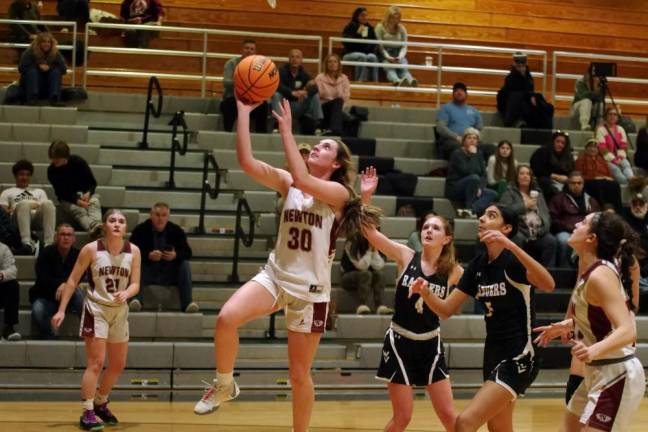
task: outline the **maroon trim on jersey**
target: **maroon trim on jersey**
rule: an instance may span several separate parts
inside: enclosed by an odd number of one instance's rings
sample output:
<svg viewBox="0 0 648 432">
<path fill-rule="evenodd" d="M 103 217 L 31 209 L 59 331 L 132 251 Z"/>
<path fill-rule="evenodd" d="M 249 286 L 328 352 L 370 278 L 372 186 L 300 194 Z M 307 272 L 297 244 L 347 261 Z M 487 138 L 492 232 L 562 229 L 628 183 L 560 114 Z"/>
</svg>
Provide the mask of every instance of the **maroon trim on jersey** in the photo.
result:
<svg viewBox="0 0 648 432">
<path fill-rule="evenodd" d="M 128 254 L 132 253 L 131 248 L 131 243 L 128 241 L 124 241 L 123 247 L 121 252 L 123 253 L 127 253 Z"/>
<path fill-rule="evenodd" d="M 593 335 L 594 335 L 597 341 L 603 340 L 612 330 L 611 324 L 604 311 L 601 307 L 595 306 L 588 304 L 587 315 Z"/>
<path fill-rule="evenodd" d="M 81 324 L 81 333 L 80 331 L 82 337 L 95 337 L 95 323 L 94 317 L 87 305 L 84 306 L 83 320 Z"/>
<path fill-rule="evenodd" d="M 95 289 L 95 285 L 94 280 L 91 269 L 89 267 L 86 272 L 87 279 L 90 287 L 93 292 Z"/>
<path fill-rule="evenodd" d="M 340 229 L 339 223 L 337 219 L 334 219 L 334 221 L 331 228 L 330 237 L 330 241 L 328 255 L 330 256 L 334 254 L 336 249 L 336 241 L 339 234 L 339 227 Z"/>
<path fill-rule="evenodd" d="M 619 408 L 621 404 L 623 392 L 626 380 L 625 376 L 617 382 L 603 390 L 599 397 L 596 405 L 588 421 L 588 425 L 602 431 L 612 431 Z"/>
<path fill-rule="evenodd" d="M 585 283 L 591 274 L 598 266 L 603 265 L 605 265 L 604 260 L 598 259 L 582 274 L 581 278 Z"/>
<path fill-rule="evenodd" d="M 98 239 L 97 242 L 97 251 L 104 251 L 106 250 L 105 245 L 102 239 Z"/>
<path fill-rule="evenodd" d="M 323 333 L 325 329 L 326 325 L 327 314 L 328 306 L 328 302 L 319 302 L 317 303 L 313 303 L 313 312 L 311 328 L 311 333 Z"/>
</svg>

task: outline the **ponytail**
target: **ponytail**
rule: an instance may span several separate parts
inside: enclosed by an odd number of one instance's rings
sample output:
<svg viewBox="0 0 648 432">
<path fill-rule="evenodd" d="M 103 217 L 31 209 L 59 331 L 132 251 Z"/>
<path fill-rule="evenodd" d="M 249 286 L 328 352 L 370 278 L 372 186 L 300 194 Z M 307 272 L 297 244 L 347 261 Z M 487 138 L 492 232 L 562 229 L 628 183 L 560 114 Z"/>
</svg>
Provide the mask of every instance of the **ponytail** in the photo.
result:
<svg viewBox="0 0 648 432">
<path fill-rule="evenodd" d="M 380 226 L 380 219 L 382 212 L 378 207 L 363 204 L 361 200 L 357 195 L 353 194 L 344 207 L 342 213 L 342 217 L 339 223 L 339 234 L 346 237 L 351 237 L 362 232 L 362 227 L 371 228 Z"/>
<path fill-rule="evenodd" d="M 598 240 L 597 251 L 597 257 L 615 263 L 619 271 L 620 277 L 624 291 L 629 299 L 632 310 L 635 311 L 636 307 L 632 301 L 633 297 L 632 292 L 632 268 L 635 262 L 637 256 L 641 257 L 645 254 L 639 245 L 639 236 L 619 215 L 605 212 L 597 213 L 592 219 L 591 233 L 596 234 Z"/>
</svg>

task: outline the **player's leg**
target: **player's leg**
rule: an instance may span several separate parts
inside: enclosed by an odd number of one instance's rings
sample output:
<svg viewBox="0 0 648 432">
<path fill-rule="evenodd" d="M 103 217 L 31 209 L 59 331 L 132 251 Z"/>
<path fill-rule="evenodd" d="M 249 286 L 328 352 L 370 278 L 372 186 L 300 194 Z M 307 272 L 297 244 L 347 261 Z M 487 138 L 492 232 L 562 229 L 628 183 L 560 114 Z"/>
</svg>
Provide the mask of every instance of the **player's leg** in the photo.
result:
<svg viewBox="0 0 648 432">
<path fill-rule="evenodd" d="M 510 408 L 512 395 L 506 388 L 492 381 L 485 381 L 483 385 L 464 410 L 458 415 L 455 425 L 455 432 L 473 432 L 478 430 L 480 426 L 488 422 L 490 427 L 490 419 L 495 419 L 496 426 L 503 425 L 506 423 L 505 418 L 500 418 L 497 416 L 501 413 L 505 416 L 512 417 L 512 409 Z M 498 432 L 504 429 L 497 429 Z M 511 418 L 510 423 L 513 423 Z"/>
<path fill-rule="evenodd" d="M 513 432 L 513 413 L 515 405 L 515 401 L 510 401 L 501 411 L 487 422 L 489 432 Z"/>
<path fill-rule="evenodd" d="M 104 425 L 96 418 L 94 410 L 94 399 L 98 378 L 103 366 L 106 350 L 106 339 L 91 337 L 85 337 L 86 363 L 86 368 L 82 377 L 81 386 L 81 396 L 83 407 L 82 415 L 80 419 L 80 428 L 87 430 L 100 430 Z"/>
<path fill-rule="evenodd" d="M 108 408 L 108 396 L 114 385 L 125 368 L 128 349 L 128 342 L 111 343 L 107 343 L 108 365 L 102 376 L 99 388 L 94 399 L 94 405 L 95 413 L 107 424 L 115 425 L 119 422 Z"/>
<path fill-rule="evenodd" d="M 388 390 L 393 412 L 392 417 L 387 424 L 384 429 L 385 432 L 396 432 L 405 431 L 408 424 L 410 423 L 413 411 L 413 390 L 411 386 L 402 384 L 392 383 L 388 383 Z"/>
<path fill-rule="evenodd" d="M 310 371 L 313 359 L 320 341 L 321 333 L 302 333 L 289 330 L 288 337 L 289 373 L 291 387 L 292 399 L 293 432 L 307 432 L 315 399 L 314 388 Z"/>
<path fill-rule="evenodd" d="M 443 379 L 427 386 L 425 386 L 435 411 L 439 419 L 444 426 L 446 431 L 453 432 L 457 416 L 454 409 L 453 398 L 450 380 L 448 379 Z"/>
</svg>

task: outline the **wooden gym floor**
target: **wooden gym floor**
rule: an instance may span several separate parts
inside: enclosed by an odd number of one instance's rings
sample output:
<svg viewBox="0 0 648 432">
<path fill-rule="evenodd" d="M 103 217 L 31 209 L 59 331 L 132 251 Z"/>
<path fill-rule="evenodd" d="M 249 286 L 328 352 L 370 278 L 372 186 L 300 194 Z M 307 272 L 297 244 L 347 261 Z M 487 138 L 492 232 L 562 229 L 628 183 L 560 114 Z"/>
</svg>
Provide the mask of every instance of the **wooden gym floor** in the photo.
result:
<svg viewBox="0 0 648 432">
<path fill-rule="evenodd" d="M 217 412 L 204 416 L 197 416 L 192 413 L 193 402 L 147 402 L 143 401 L 119 402 L 111 403 L 111 408 L 122 423 L 118 426 L 104 429 L 108 431 L 205 432 L 209 431 L 254 432 L 269 432 L 290 431 L 290 401 L 273 402 L 245 401 L 227 403 Z M 0 407 L 0 431 L 13 432 L 53 431 L 58 432 L 78 430 L 77 424 L 80 413 L 80 402 L 1 402 Z M 316 401 L 310 432 L 380 431 L 391 415 L 390 401 Z M 556 432 L 563 413 L 563 402 L 558 399 L 526 399 L 518 402 L 515 414 L 514 427 L 516 432 Z M 439 431 L 443 430 L 433 411 L 431 404 L 426 400 L 416 400 L 413 417 L 408 431 Z M 640 410 L 635 417 L 632 432 L 645 431 L 648 423 L 648 399 L 644 399 Z M 467 400 L 457 400 L 455 404 L 459 411 L 466 405 Z"/>
</svg>

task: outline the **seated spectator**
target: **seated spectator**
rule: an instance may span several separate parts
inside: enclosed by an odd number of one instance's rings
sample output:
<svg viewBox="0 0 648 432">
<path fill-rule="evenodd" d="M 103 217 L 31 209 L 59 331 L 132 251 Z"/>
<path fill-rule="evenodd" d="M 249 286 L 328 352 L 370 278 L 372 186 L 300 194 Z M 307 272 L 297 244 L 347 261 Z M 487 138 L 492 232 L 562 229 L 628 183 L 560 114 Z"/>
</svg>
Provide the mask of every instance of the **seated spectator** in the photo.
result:
<svg viewBox="0 0 648 432">
<path fill-rule="evenodd" d="M 317 75 L 315 79 L 318 89 L 319 98 L 322 104 L 323 117 L 322 128 L 324 131 L 323 135 L 335 135 L 339 136 L 343 135 L 343 108 L 350 98 L 350 83 L 346 75 L 342 73 L 340 59 L 337 54 L 330 54 L 325 59 L 325 71 Z"/>
<path fill-rule="evenodd" d="M 486 166 L 482 155 L 477 149 L 479 133 L 475 128 L 469 128 L 463 133 L 462 146 L 453 153 L 448 164 L 448 171 L 445 183 L 445 197 L 451 200 L 460 202 L 466 207 L 458 210 L 459 217 L 471 217 L 480 216 L 487 207 L 496 199 L 497 193 L 490 189 L 486 188 Z"/>
<path fill-rule="evenodd" d="M 26 105 L 35 105 L 40 98 L 47 98 L 52 106 L 60 106 L 60 98 L 62 83 L 62 77 L 67 71 L 65 61 L 58 49 L 56 39 L 49 33 L 38 33 L 35 39 L 31 42 L 31 46 L 22 53 L 18 67 L 20 74 L 20 85 L 25 96 Z"/>
<path fill-rule="evenodd" d="M 323 118 L 323 114 L 320 100 L 318 94 L 318 87 L 303 67 L 303 55 L 300 49 L 292 49 L 289 54 L 289 62 L 284 65 L 280 70 L 280 80 L 278 91 L 272 96 L 272 110 L 279 112 L 279 106 L 282 98 L 287 99 L 290 103 L 293 121 L 294 121 L 293 128 L 296 128 L 299 133 L 307 135 L 313 135 L 317 126 Z"/>
<path fill-rule="evenodd" d="M 642 171 L 636 174 L 643 175 L 648 175 L 648 116 L 646 119 L 646 125 L 639 129 L 636 141 L 636 150 L 634 155 L 635 171 Z"/>
<path fill-rule="evenodd" d="M 53 244 L 46 247 L 40 252 L 35 266 L 36 274 L 36 281 L 29 291 L 29 296 L 32 307 L 32 319 L 42 337 L 49 339 L 55 336 L 50 322 L 52 317 L 58 310 L 64 283 L 68 280 L 80 252 L 74 245 L 76 239 L 73 227 L 68 224 L 61 224 L 57 226 Z M 73 311 L 80 317 L 82 312 L 84 296 L 82 290 L 77 286 L 67 306 L 66 313 Z"/>
<path fill-rule="evenodd" d="M 17 275 L 17 268 L 15 264 L 15 259 L 8 246 L 0 242 L 0 307 L 4 308 L 4 324 L 1 336 L 2 340 L 15 341 L 22 339 L 20 333 L 13 328 L 18 324 L 19 296 L 19 284 L 16 279 Z"/>
<path fill-rule="evenodd" d="M 371 313 L 369 305 L 372 299 L 377 314 L 386 315 L 394 312 L 383 304 L 384 282 L 382 275 L 382 269 L 384 265 L 384 260 L 380 253 L 369 245 L 368 241 L 361 235 L 346 240 L 343 256 L 341 260 L 342 278 L 342 287 L 356 298 L 359 304 L 356 310 L 357 315 L 363 315 Z"/>
<path fill-rule="evenodd" d="M 52 244 L 54 240 L 54 231 L 56 220 L 56 208 L 43 189 L 30 187 L 30 183 L 34 168 L 32 162 L 25 160 L 20 160 L 13 165 L 12 172 L 16 181 L 15 186 L 4 190 L 0 195 L 0 206 L 12 216 L 20 232 L 22 247 L 15 254 L 26 255 L 33 255 L 36 251 L 36 245 L 32 239 L 32 229 L 43 229 L 43 241 L 45 246 Z"/>
<path fill-rule="evenodd" d="M 194 313 L 199 311 L 198 305 L 192 301 L 192 285 L 191 270 L 189 260 L 192 256 L 192 251 L 188 243 L 186 235 L 182 228 L 174 223 L 169 221 L 170 209 L 167 203 L 157 202 L 151 209 L 149 219 L 135 227 L 130 238 L 131 242 L 140 248 L 142 255 L 141 286 L 156 285 L 176 285 L 179 293 L 181 311 L 188 313 Z M 139 294 L 130 302 L 130 311 L 135 312 L 142 310 L 144 301 L 141 289 Z"/>
<path fill-rule="evenodd" d="M 160 0 L 123 0 L 120 9 L 120 15 L 124 22 L 129 24 L 144 25 L 142 24 L 162 26 L 164 11 Z M 150 38 L 157 34 L 157 32 L 146 30 L 125 31 L 126 45 L 141 48 L 148 48 Z"/>
<path fill-rule="evenodd" d="M 608 106 L 605 111 L 605 120 L 603 124 L 596 129 L 596 138 L 600 153 L 606 161 L 614 179 L 621 185 L 626 185 L 630 179 L 634 177 L 633 170 L 627 157 L 628 139 L 625 131 L 622 126 L 618 124 L 618 114 L 616 106 Z"/>
<path fill-rule="evenodd" d="M 592 138 L 587 141 L 585 149 L 579 156 L 575 163 L 575 169 L 582 173 L 585 183 L 585 191 L 603 206 L 607 204 L 613 205 L 618 213 L 622 210 L 620 185 L 615 181 L 610 172 L 607 164 L 599 152 L 596 139 Z"/>
<path fill-rule="evenodd" d="M 224 131 L 232 132 L 238 114 L 234 90 L 234 72 L 238 64 L 246 57 L 256 54 L 256 41 L 249 39 L 245 39 L 243 43 L 241 56 L 235 57 L 230 59 L 225 63 L 223 75 L 223 97 L 220 105 L 220 109 L 223 119 Z M 259 133 L 267 133 L 268 104 L 264 101 L 255 109 L 250 114 L 251 120 L 250 125 L 252 130 Z"/>
<path fill-rule="evenodd" d="M 404 26 L 400 23 L 401 19 L 401 12 L 399 6 L 391 6 L 386 9 L 383 21 L 377 24 L 375 31 L 377 39 L 386 43 L 379 45 L 378 51 L 383 64 L 393 64 L 408 65 L 406 57 L 407 51 L 407 32 Z M 408 86 L 415 87 L 419 84 L 406 67 L 394 68 L 384 68 L 386 75 L 388 81 L 397 86 Z M 393 45 L 388 42 L 399 42 L 404 44 Z"/>
<path fill-rule="evenodd" d="M 552 142 L 537 149 L 532 155 L 530 162 L 531 169 L 535 174 L 538 183 L 548 203 L 554 195 L 562 190 L 567 181 L 569 173 L 573 171 L 575 166 L 568 133 L 561 131 L 556 131 L 552 137 Z"/>
<path fill-rule="evenodd" d="M 500 199 L 500 204 L 507 206 L 518 214 L 519 220 L 517 233 L 512 239 L 517 245 L 521 247 L 545 267 L 553 267 L 555 262 L 557 243 L 556 239 L 551 233 L 551 220 L 548 207 L 543 195 L 535 182 L 531 168 L 525 164 L 519 164 L 516 170 L 516 180 L 510 184 Z"/>
<path fill-rule="evenodd" d="M 97 185 L 96 179 L 87 163 L 82 157 L 70 154 L 69 146 L 63 140 L 54 140 L 47 151 L 51 163 L 48 168 L 48 179 L 52 185 L 59 202 L 59 207 L 64 217 L 70 222 L 78 224 L 83 230 L 88 232 L 91 239 L 98 239 L 102 234 L 102 223 L 101 204 L 98 196 L 95 192 Z"/>
<path fill-rule="evenodd" d="M 3 243 L 9 247 L 13 251 L 17 251 L 22 247 L 22 243 L 19 231 L 11 215 L 0 205 L 0 243 Z"/>
<path fill-rule="evenodd" d="M 631 227 L 639 236 L 641 246 L 644 251 L 648 251 L 648 202 L 643 194 L 634 194 L 631 200 L 631 204 L 629 209 L 624 209 L 622 215 Z M 640 273 L 639 282 L 640 300 L 639 304 L 641 313 L 648 313 L 648 255 L 639 258 Z"/>
<path fill-rule="evenodd" d="M 376 40 L 376 35 L 373 26 L 369 23 L 367 9 L 363 7 L 358 7 L 354 12 L 350 22 L 344 27 L 342 38 L 355 39 Z M 376 44 L 364 44 L 360 42 L 343 42 L 344 47 L 343 56 L 343 61 L 348 61 L 372 63 L 377 63 L 378 59 L 376 53 Z M 378 67 L 355 66 L 355 81 L 367 81 L 369 76 L 369 70 L 371 74 L 371 81 L 378 81 Z"/>
<path fill-rule="evenodd" d="M 528 67 L 526 55 L 517 51 L 513 56 L 514 62 L 510 72 L 505 79 L 504 85 L 497 95 L 497 108 L 503 117 L 505 127 L 526 127 L 542 129 L 552 129 L 554 107 L 547 102 L 541 94 L 535 93 L 533 79 Z"/>
<path fill-rule="evenodd" d="M 36 4 L 29 0 L 15 0 L 9 5 L 8 18 L 12 20 L 39 21 L 41 18 L 42 3 Z M 10 24 L 9 29 L 8 41 L 16 43 L 28 43 L 36 38 L 38 33 L 48 31 L 46 26 L 42 25 L 28 24 Z"/>
<path fill-rule="evenodd" d="M 584 191 L 584 179 L 580 172 L 574 171 L 569 175 L 567 186 L 564 190 L 553 197 L 549 204 L 552 221 L 552 231 L 555 235 L 558 241 L 558 250 L 557 261 L 560 266 L 565 267 L 571 265 L 571 257 L 572 251 L 568 243 L 569 238 L 574 230 L 576 224 L 580 222 L 590 213 L 600 211 L 600 207 L 597 201 Z"/>
<path fill-rule="evenodd" d="M 439 136 L 440 142 L 437 147 L 441 150 L 441 157 L 447 161 L 455 150 L 460 147 L 464 131 L 470 127 L 480 131 L 483 126 L 480 113 L 477 109 L 467 104 L 467 88 L 465 84 L 461 82 L 456 82 L 453 86 L 452 101 L 443 105 L 437 115 L 436 130 Z M 482 145 L 478 145 L 479 149 L 483 151 Z M 485 160 L 488 158 L 483 154 Z"/>
<path fill-rule="evenodd" d="M 57 4 L 56 8 L 58 16 L 67 21 L 72 21 L 76 22 L 78 26 L 78 30 L 83 31 L 87 23 L 90 22 L 90 18 L 89 13 L 90 13 L 89 2 L 88 0 L 57 0 Z"/>
<path fill-rule="evenodd" d="M 600 97 L 600 81 L 599 77 L 592 77 L 588 71 L 584 75 L 576 80 L 574 98 L 572 102 L 571 111 L 572 115 L 577 115 L 579 120 L 581 131 L 592 130 L 592 117 L 593 107 L 599 105 Z M 595 116 L 594 121 L 597 121 Z"/>
<path fill-rule="evenodd" d="M 498 144 L 496 152 L 489 157 L 487 164 L 487 173 L 488 187 L 496 191 L 499 198 L 508 187 L 508 184 L 516 182 L 516 168 L 518 164 L 514 157 L 512 144 L 508 140 L 501 140 Z"/>
</svg>

